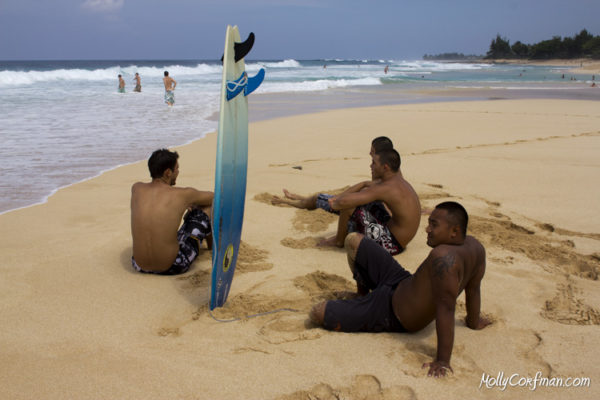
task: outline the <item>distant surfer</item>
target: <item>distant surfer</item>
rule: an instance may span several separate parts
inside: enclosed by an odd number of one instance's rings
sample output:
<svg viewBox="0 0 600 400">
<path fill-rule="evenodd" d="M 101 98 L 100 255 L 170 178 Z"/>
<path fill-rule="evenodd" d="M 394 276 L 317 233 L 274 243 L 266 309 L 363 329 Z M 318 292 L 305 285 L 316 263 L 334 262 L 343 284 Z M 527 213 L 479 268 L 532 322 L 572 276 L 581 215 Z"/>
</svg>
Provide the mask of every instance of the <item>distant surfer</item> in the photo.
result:
<svg viewBox="0 0 600 400">
<path fill-rule="evenodd" d="M 346 235 L 351 232 L 358 232 L 372 239 L 393 255 L 401 253 L 415 235 L 420 223 L 421 213 L 420 201 L 412 186 L 404 179 L 400 170 L 400 156 L 392 147 L 389 138 L 381 137 L 373 140 L 370 153 L 372 158 L 371 168 L 372 180 L 360 182 L 336 196 L 320 193 L 310 196 L 303 196 L 291 193 L 284 189 L 284 197 L 274 196 L 271 201 L 274 205 L 287 204 L 298 208 L 312 210 L 319 208 L 339 215 L 337 234 L 321 241 L 318 245 L 343 247 Z"/>
<path fill-rule="evenodd" d="M 466 327 L 475 330 L 480 330 L 491 324 L 490 320 L 481 315 L 481 282 L 485 274 L 486 262 L 485 249 L 477 239 L 467 235 L 468 214 L 460 204 L 453 202 L 439 203 L 430 215 L 427 230 L 427 243 L 432 250 L 413 275 L 403 268 L 391 255 L 384 251 L 371 240 L 357 233 L 349 234 L 345 242 L 349 266 L 357 285 L 357 293 L 341 293 L 346 299 L 325 301 L 314 306 L 310 313 L 310 320 L 330 330 L 348 332 L 418 332 L 434 321 L 437 337 L 437 351 L 433 362 L 423 363 L 423 368 L 428 368 L 428 376 L 441 377 L 452 371 L 450 361 L 454 343 L 456 299 L 464 289 L 466 305 Z"/>
<path fill-rule="evenodd" d="M 138 182 L 132 186 L 131 203 L 131 225 L 133 245 L 132 267 L 139 272 L 167 275 L 173 275 L 187 272 L 198 254 L 202 240 L 206 239 L 208 249 L 212 247 L 211 225 L 209 215 L 213 200 L 213 191 L 200 191 L 190 187 L 182 188 L 174 187 L 179 173 L 178 154 L 165 149 L 154 151 L 148 162 L 148 166 L 152 180 L 148 183 Z M 183 223 L 180 228 L 182 217 Z"/>
<path fill-rule="evenodd" d="M 169 76 L 169 72 L 168 71 L 164 71 L 164 76 L 163 80 L 165 88 L 165 96 L 164 94 L 165 103 L 171 106 L 174 104 L 174 91 L 177 84 L 177 83 L 174 79 Z"/>
<path fill-rule="evenodd" d="M 389 70 L 389 66 L 387 64 L 386 67 L 384 69 L 384 73 L 387 74 Z"/>
<path fill-rule="evenodd" d="M 118 77 L 119 82 L 118 87 L 118 92 L 121 93 L 125 93 L 125 83 L 124 79 L 123 79 L 121 74 L 119 74 Z"/>
<path fill-rule="evenodd" d="M 139 74 L 139 73 L 136 72 L 135 75 L 134 80 L 136 83 L 136 85 L 134 89 L 134 92 L 141 92 L 141 78 Z"/>
</svg>

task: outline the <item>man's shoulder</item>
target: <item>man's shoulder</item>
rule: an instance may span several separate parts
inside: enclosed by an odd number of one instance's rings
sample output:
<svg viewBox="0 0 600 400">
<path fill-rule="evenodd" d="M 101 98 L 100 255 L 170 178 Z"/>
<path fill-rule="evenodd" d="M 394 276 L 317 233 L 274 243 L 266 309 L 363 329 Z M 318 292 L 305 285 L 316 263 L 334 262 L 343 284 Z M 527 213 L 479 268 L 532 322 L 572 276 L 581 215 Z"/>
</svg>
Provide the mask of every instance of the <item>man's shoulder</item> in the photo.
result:
<svg viewBox="0 0 600 400">
<path fill-rule="evenodd" d="M 449 254 L 454 254 L 456 253 L 458 249 L 456 245 L 444 244 L 439 244 L 430 251 L 429 256 L 433 258 L 437 258 L 446 256 Z"/>
<path fill-rule="evenodd" d="M 473 251 L 480 252 L 485 252 L 485 249 L 483 245 L 479 240 L 472 236 L 468 235 L 467 235 L 465 239 L 465 245 L 469 246 Z"/>
<path fill-rule="evenodd" d="M 142 182 L 136 182 L 131 186 L 132 191 L 136 190 L 145 186 L 149 184 L 148 183 Z"/>
</svg>

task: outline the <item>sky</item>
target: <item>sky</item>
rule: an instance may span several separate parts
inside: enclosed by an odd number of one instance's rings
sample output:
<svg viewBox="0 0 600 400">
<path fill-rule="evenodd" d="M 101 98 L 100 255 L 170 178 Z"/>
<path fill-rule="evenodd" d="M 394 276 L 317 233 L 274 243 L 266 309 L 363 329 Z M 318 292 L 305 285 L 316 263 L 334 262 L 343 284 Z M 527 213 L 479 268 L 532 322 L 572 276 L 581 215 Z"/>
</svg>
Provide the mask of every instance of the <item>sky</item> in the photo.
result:
<svg viewBox="0 0 600 400">
<path fill-rule="evenodd" d="M 479 55 L 488 52 L 491 41 L 499 34 L 512 43 L 519 41 L 530 44 L 557 36 L 572 37 L 585 28 L 592 35 L 600 35 L 600 1 L 596 0 L 277 0 L 0 0 L 0 60 L 61 60 L 76 59 L 137 60 L 218 59 L 223 53 L 226 25 L 238 25 L 243 40 L 251 31 L 255 33 L 256 41 L 249 59 L 266 60 L 295 59 L 382 59 L 393 60 L 420 59 L 423 55 L 450 52 Z"/>
</svg>

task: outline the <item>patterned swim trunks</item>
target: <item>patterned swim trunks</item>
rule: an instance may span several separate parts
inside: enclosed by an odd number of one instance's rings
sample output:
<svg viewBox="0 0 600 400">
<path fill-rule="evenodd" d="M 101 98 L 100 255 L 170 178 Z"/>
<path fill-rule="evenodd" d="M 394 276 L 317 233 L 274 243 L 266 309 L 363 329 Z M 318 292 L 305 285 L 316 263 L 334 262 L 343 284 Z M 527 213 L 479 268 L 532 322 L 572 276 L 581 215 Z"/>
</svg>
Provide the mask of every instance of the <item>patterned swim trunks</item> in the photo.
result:
<svg viewBox="0 0 600 400">
<path fill-rule="evenodd" d="M 387 224 L 391 217 L 382 202 L 376 201 L 365 205 L 356 207 L 348 222 L 348 233 L 357 232 L 373 240 L 392 255 L 398 255 L 405 250 L 397 241 L 388 229 Z"/>
<path fill-rule="evenodd" d="M 335 197 L 334 195 L 330 195 L 322 193 L 319 193 L 317 197 L 316 203 L 316 207 L 324 210 L 330 213 L 336 214 L 339 215 L 339 211 L 338 211 L 331 209 L 330 205 L 328 201 L 331 198 Z"/>
<path fill-rule="evenodd" d="M 136 271 L 144 273 L 151 273 L 163 275 L 175 275 L 184 273 L 188 271 L 193 261 L 197 257 L 202 240 L 211 234 L 211 229 L 210 218 L 206 213 L 199 209 L 194 209 L 187 212 L 184 217 L 184 221 L 178 232 L 179 251 L 173 264 L 168 270 L 161 272 L 146 271 L 139 267 L 132 256 L 132 266 Z"/>
<path fill-rule="evenodd" d="M 166 90 L 165 92 L 164 99 L 165 103 L 170 105 L 174 104 L 174 91 L 170 90 Z"/>
</svg>

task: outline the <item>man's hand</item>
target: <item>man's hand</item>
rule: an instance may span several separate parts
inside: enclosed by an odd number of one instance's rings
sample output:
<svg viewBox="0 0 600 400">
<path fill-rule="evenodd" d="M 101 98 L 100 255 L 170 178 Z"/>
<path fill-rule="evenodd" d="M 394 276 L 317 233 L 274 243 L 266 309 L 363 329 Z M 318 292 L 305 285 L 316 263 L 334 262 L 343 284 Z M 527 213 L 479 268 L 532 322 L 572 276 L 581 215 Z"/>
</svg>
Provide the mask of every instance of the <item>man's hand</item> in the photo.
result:
<svg viewBox="0 0 600 400">
<path fill-rule="evenodd" d="M 479 330 L 483 329 L 488 326 L 492 324 L 492 321 L 484 317 L 480 316 L 477 325 L 473 328 L 471 329 Z M 468 321 L 466 316 L 465 321 L 466 322 L 468 327 Z"/>
<path fill-rule="evenodd" d="M 334 203 L 337 197 L 338 196 L 334 196 L 328 199 L 328 201 L 329 205 L 332 210 L 336 210 L 334 208 Z"/>
<path fill-rule="evenodd" d="M 428 376 L 432 376 L 436 378 L 442 377 L 446 376 L 446 372 L 449 371 L 453 373 L 453 371 L 449 364 L 450 363 L 439 361 L 434 361 L 430 363 L 424 363 L 422 368 L 429 367 Z"/>
</svg>

